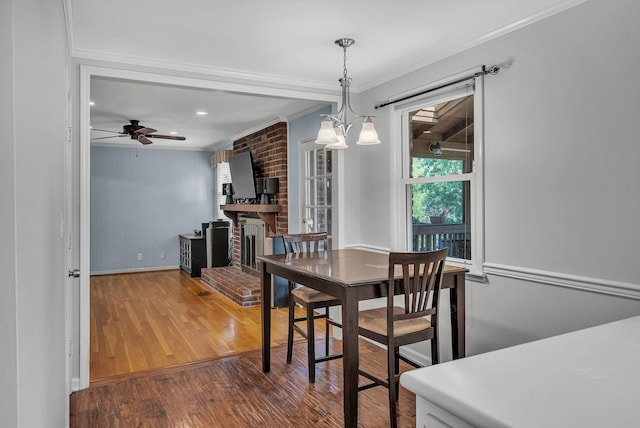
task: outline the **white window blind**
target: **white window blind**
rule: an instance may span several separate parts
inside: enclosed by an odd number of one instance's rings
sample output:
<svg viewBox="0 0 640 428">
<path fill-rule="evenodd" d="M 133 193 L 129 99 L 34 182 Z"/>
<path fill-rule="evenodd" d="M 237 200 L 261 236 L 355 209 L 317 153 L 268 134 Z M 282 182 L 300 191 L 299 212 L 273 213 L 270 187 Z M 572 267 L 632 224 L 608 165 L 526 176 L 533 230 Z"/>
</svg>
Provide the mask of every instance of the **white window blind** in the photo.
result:
<svg viewBox="0 0 640 428">
<path fill-rule="evenodd" d="M 223 184 L 231 182 L 231 176 L 228 162 L 222 162 L 217 164 L 216 169 L 217 192 L 218 212 L 218 218 L 223 219 L 227 219 L 223 212 L 220 208 L 220 206 L 225 204 L 226 199 L 226 195 L 222 194 L 222 188 Z"/>
</svg>

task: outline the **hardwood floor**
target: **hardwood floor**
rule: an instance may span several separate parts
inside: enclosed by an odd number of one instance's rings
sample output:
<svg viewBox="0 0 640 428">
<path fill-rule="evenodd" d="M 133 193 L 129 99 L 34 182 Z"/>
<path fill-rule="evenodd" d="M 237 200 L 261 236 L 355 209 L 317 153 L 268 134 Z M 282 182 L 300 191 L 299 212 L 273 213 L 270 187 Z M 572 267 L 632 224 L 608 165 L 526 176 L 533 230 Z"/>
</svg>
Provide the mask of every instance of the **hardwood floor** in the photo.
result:
<svg viewBox="0 0 640 428">
<path fill-rule="evenodd" d="M 178 270 L 95 276 L 91 277 L 91 310 L 90 379 L 95 380 L 118 375 L 167 367 L 260 349 L 260 307 L 243 308 L 209 287 L 198 278 L 191 278 Z M 273 323 L 272 346 L 286 344 L 287 308 L 273 309 Z"/>
<path fill-rule="evenodd" d="M 90 388 L 72 393 L 70 405 L 70 427 L 255 427 L 339 427 L 343 425 L 342 393 L 342 359 L 318 364 L 315 384 L 308 384 L 306 362 L 306 346 L 300 337 L 296 342 L 292 365 L 286 364 L 286 342 L 287 308 L 274 309 L 272 317 L 272 372 L 264 374 L 261 369 L 260 307 L 241 308 L 196 278 L 191 278 L 177 270 L 91 277 L 91 335 Z M 387 389 L 375 388 L 359 394 L 360 427 L 388 427 Z M 360 362 L 375 373 L 385 373 L 386 352 L 362 340 Z M 398 422 L 401 427 L 415 426 L 415 396 L 401 387 Z M 317 347 L 320 353 L 323 346 L 322 328 L 318 328 Z M 340 348 L 340 342 L 333 340 L 334 347 Z"/>
<path fill-rule="evenodd" d="M 286 345 L 272 349 L 272 372 L 262 373 L 260 351 L 252 351 L 234 356 L 139 374 L 128 375 L 92 382 L 90 388 L 72 394 L 70 406 L 70 428 L 103 427 L 216 427 L 234 428 L 257 427 L 343 427 L 342 390 L 342 359 L 319 364 L 315 384 L 308 384 L 306 364 L 306 346 L 301 342 L 295 346 L 292 365 L 286 364 Z M 359 428 L 381 428 L 389 426 L 386 388 L 378 387 L 359 393 Z M 415 396 L 401 387 L 398 408 L 398 427 L 415 427 Z M 371 344 L 361 340 L 361 359 L 369 369 L 379 374 L 385 370 L 385 351 Z"/>
</svg>

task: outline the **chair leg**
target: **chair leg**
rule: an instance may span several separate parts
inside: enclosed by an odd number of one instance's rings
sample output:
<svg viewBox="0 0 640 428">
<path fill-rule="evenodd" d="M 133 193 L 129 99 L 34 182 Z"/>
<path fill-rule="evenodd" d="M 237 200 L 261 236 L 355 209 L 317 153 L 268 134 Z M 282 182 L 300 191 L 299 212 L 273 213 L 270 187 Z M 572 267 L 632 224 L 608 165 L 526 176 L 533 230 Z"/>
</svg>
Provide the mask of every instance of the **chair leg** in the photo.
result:
<svg viewBox="0 0 640 428">
<path fill-rule="evenodd" d="M 327 306 L 324 308 L 326 317 L 325 320 L 325 356 L 329 356 L 329 307 Z"/>
<path fill-rule="evenodd" d="M 314 312 L 312 308 L 308 306 L 306 307 L 307 319 L 307 334 L 308 356 L 308 361 L 309 383 L 315 383 L 315 333 Z"/>
<path fill-rule="evenodd" d="M 396 410 L 397 392 L 396 369 L 397 359 L 395 354 L 398 349 L 388 345 L 387 351 L 388 360 L 387 363 L 388 367 L 389 397 L 389 404 L 390 426 L 392 428 L 397 428 L 397 414 Z"/>
<path fill-rule="evenodd" d="M 395 368 L 395 374 L 400 373 L 400 364 L 399 347 L 397 347 L 394 352 Z M 400 385 L 399 382 L 395 382 L 396 390 L 396 394 L 395 398 L 397 402 L 399 398 L 399 389 Z"/>
<path fill-rule="evenodd" d="M 438 342 L 436 337 L 435 336 L 430 340 L 431 342 L 431 355 L 432 365 L 438 364 L 439 362 Z"/>
<path fill-rule="evenodd" d="M 287 351 L 287 358 L 286 360 L 287 364 L 291 364 L 292 360 L 293 337 L 294 331 L 293 327 L 294 323 L 295 313 L 295 304 L 293 298 L 291 294 L 289 294 L 289 304 L 288 311 L 289 309 L 288 320 L 288 328 Z"/>
</svg>

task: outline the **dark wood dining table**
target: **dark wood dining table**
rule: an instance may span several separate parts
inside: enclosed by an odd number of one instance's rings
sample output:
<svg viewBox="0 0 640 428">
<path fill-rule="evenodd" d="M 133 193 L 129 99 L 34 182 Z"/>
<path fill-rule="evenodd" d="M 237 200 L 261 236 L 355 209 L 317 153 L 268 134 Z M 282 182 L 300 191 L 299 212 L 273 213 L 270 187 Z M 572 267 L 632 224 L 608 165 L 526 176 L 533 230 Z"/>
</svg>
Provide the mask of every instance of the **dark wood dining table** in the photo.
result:
<svg viewBox="0 0 640 428">
<path fill-rule="evenodd" d="M 358 249 L 338 249 L 312 254 L 265 255 L 257 257 L 261 265 L 261 292 L 262 344 L 262 367 L 264 372 L 270 372 L 271 346 L 271 304 L 270 299 L 272 288 L 271 276 L 275 275 L 318 290 L 334 296 L 342 301 L 343 368 L 343 391 L 344 427 L 357 427 L 358 415 L 358 367 L 359 361 L 358 338 L 358 301 L 386 296 L 388 269 L 388 254 Z M 465 357 L 465 268 L 445 265 L 442 283 L 442 288 L 450 289 L 452 352 L 453 359 Z"/>
</svg>

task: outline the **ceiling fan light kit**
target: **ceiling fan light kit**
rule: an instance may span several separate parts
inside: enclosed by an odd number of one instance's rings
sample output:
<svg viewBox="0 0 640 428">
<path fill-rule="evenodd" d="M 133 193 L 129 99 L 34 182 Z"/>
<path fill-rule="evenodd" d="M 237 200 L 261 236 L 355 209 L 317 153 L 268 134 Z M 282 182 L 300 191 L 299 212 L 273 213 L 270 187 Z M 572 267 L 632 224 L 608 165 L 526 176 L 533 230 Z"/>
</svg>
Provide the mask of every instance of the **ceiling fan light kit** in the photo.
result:
<svg viewBox="0 0 640 428">
<path fill-rule="evenodd" d="M 355 43 L 355 39 L 345 38 L 341 38 L 335 41 L 335 44 L 342 48 L 344 53 L 343 68 L 343 75 L 339 80 L 342 90 L 342 95 L 341 106 L 338 112 L 333 115 L 325 114 L 321 115 L 326 118 L 321 124 L 316 143 L 325 145 L 330 149 L 347 149 L 346 139 L 349 131 L 356 121 L 363 120 L 362 129 L 356 144 L 363 145 L 372 145 L 380 143 L 376 130 L 370 116 L 361 115 L 353 111 L 350 105 L 350 98 L 349 87 L 352 80 L 348 75 L 346 64 L 346 49 Z M 356 116 L 350 123 L 348 120 L 348 113 L 349 111 Z"/>
</svg>

